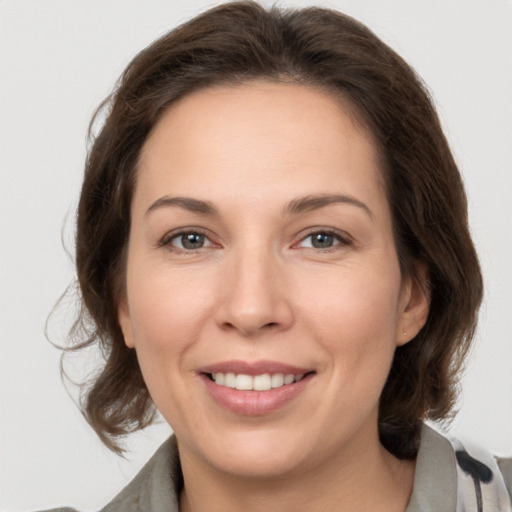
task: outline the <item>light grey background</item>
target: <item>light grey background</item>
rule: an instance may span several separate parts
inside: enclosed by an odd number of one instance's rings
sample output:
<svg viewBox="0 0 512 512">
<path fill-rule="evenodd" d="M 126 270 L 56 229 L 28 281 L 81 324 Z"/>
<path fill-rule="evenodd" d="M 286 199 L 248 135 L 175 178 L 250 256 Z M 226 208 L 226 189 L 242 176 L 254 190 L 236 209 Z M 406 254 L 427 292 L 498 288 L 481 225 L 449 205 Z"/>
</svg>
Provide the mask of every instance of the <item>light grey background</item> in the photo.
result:
<svg viewBox="0 0 512 512">
<path fill-rule="evenodd" d="M 0 0 L 0 245 L 1 343 L 0 510 L 14 512 L 67 504 L 85 511 L 98 509 L 126 483 L 170 431 L 163 424 L 131 439 L 128 460 L 119 459 L 103 448 L 76 408 L 59 379 L 58 352 L 44 339 L 44 322 L 53 305 L 74 275 L 72 265 L 61 245 L 61 233 L 65 217 L 64 240 L 72 248 L 74 211 L 86 149 L 85 135 L 90 115 L 134 54 L 164 32 L 217 2 L 201 0 Z M 337 8 L 362 20 L 411 63 L 430 86 L 467 185 L 472 231 L 480 254 L 486 281 L 486 294 L 477 341 L 463 384 L 460 412 L 452 430 L 500 453 L 512 453 L 512 199 L 512 2 L 508 0 L 333 0 L 319 4 Z M 284 5 L 303 6 L 313 2 L 287 0 Z"/>
</svg>

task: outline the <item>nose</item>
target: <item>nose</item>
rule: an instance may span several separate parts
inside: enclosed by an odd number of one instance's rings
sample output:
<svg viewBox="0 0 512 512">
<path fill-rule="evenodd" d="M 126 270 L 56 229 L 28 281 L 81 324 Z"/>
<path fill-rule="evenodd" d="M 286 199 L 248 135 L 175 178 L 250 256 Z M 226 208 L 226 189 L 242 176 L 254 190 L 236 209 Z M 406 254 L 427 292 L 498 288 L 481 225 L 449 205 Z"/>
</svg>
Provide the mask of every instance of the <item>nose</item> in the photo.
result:
<svg viewBox="0 0 512 512">
<path fill-rule="evenodd" d="M 282 331 L 287 329 L 293 324 L 293 313 L 281 265 L 277 258 L 268 251 L 262 249 L 233 254 L 222 278 L 220 301 L 215 314 L 217 325 L 224 330 L 235 331 L 245 337 L 254 337 L 265 333 Z"/>
</svg>

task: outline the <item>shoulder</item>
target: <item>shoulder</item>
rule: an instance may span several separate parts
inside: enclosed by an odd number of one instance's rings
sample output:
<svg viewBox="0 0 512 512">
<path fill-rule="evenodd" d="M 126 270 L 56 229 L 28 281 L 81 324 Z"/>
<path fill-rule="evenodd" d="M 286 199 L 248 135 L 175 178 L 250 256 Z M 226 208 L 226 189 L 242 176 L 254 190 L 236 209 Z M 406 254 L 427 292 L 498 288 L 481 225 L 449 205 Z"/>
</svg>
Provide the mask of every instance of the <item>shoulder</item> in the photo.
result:
<svg viewBox="0 0 512 512">
<path fill-rule="evenodd" d="M 112 501 L 102 508 L 100 512 L 178 512 L 178 502 L 180 489 L 182 485 L 182 481 L 177 444 L 175 437 L 171 436 L 155 453 L 135 477 Z M 74 508 L 62 507 L 40 512 L 77 512 Z"/>
<path fill-rule="evenodd" d="M 512 512 L 511 501 L 512 479 L 512 458 L 496 458 L 486 450 L 435 430 L 429 426 L 423 425 L 420 449 L 418 453 L 413 493 L 407 512 L 426 512 L 442 510 L 482 510 L 498 512 Z"/>
<path fill-rule="evenodd" d="M 476 494 L 476 504 L 487 504 L 488 510 L 494 510 L 492 506 L 497 506 L 496 510 L 505 512 L 512 511 L 511 502 L 512 470 L 512 458 L 497 458 L 487 450 L 468 441 L 463 442 L 457 439 L 450 438 L 455 454 L 459 494 L 470 495 Z"/>
<path fill-rule="evenodd" d="M 508 492 L 512 500 L 512 458 L 507 458 L 497 457 L 496 460 Z"/>
<path fill-rule="evenodd" d="M 182 479 L 176 438 L 172 436 L 158 449 L 148 462 L 130 483 L 110 502 L 99 512 L 145 512 L 149 511 L 156 512 L 178 512 L 178 501 L 180 488 L 182 484 Z"/>
</svg>

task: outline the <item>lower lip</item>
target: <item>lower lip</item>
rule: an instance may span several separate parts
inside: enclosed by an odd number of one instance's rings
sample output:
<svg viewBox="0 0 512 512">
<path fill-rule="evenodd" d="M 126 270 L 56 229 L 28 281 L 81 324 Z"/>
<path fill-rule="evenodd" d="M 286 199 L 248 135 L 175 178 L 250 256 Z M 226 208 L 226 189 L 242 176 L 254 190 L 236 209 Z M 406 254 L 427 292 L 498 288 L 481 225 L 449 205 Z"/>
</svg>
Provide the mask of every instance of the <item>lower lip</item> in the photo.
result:
<svg viewBox="0 0 512 512">
<path fill-rule="evenodd" d="M 284 406 L 298 396 L 306 388 L 314 374 L 308 374 L 299 381 L 291 384 L 264 391 L 250 391 L 238 390 L 217 384 L 207 376 L 203 374 L 202 378 L 209 393 L 217 403 L 226 409 L 237 414 L 249 416 L 258 416 L 270 413 Z"/>
</svg>

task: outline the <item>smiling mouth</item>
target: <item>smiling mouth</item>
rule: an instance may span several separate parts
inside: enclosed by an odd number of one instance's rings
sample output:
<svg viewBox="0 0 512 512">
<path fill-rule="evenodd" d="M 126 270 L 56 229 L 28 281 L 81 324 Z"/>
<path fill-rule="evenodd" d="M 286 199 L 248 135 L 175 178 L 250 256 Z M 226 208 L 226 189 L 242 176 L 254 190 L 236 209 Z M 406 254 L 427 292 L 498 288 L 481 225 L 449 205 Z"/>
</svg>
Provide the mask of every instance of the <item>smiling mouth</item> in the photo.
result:
<svg viewBox="0 0 512 512">
<path fill-rule="evenodd" d="M 266 373 L 258 375 L 250 375 L 241 373 L 237 374 L 229 372 L 228 373 L 216 372 L 206 374 L 208 378 L 217 384 L 217 385 L 242 391 L 267 391 L 273 389 L 280 388 L 301 381 L 307 375 L 314 372 L 297 374 L 273 373 L 275 374 Z"/>
<path fill-rule="evenodd" d="M 200 376 L 210 397 L 224 409 L 237 415 L 260 417 L 274 412 L 295 401 L 310 385 L 317 371 L 309 366 L 298 366 L 270 360 L 251 361 L 232 360 L 215 363 L 195 370 Z"/>
</svg>

